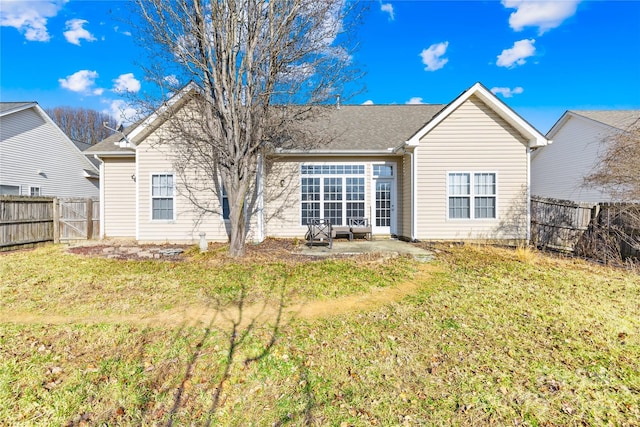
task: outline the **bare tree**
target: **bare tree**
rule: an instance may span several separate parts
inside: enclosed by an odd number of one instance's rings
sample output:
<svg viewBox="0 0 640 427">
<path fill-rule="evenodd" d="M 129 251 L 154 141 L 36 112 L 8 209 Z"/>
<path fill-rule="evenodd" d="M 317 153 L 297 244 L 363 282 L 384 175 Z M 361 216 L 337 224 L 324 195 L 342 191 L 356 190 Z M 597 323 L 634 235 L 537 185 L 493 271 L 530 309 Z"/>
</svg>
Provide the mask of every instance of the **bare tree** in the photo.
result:
<svg viewBox="0 0 640 427">
<path fill-rule="evenodd" d="M 585 185 L 597 187 L 609 191 L 614 200 L 622 202 L 640 201 L 640 118 L 628 128 L 614 133 L 605 141 L 606 146 L 603 155 L 594 171 L 585 178 Z"/>
<path fill-rule="evenodd" d="M 102 123 L 106 122 L 112 128 L 116 127 L 117 123 L 115 119 L 106 113 L 90 109 L 72 107 L 68 106 L 62 106 L 46 109 L 45 111 L 67 136 L 72 140 L 88 144 L 94 144 L 109 136 L 112 132 L 104 127 Z"/>
<path fill-rule="evenodd" d="M 138 28 L 139 39 L 157 61 L 145 69 L 146 77 L 157 84 L 164 92 L 174 93 L 181 84 L 191 81 L 198 87 L 190 101 L 191 108 L 184 108 L 178 113 L 169 112 L 172 132 L 164 141 L 173 143 L 177 151 L 176 166 L 182 189 L 196 208 L 203 212 L 212 212 L 211 192 L 222 201 L 221 188 L 225 189 L 228 202 L 230 226 L 230 255 L 244 256 L 247 225 L 248 206 L 254 199 L 259 158 L 275 148 L 290 147 L 308 140 L 309 134 L 300 123 L 316 114 L 310 106 L 322 104 L 345 92 L 345 85 L 358 75 L 352 64 L 350 31 L 357 18 L 357 4 L 340 0 L 230 0 L 222 1 L 200 0 L 135 0 L 142 24 Z"/>
<path fill-rule="evenodd" d="M 638 259 L 640 252 L 640 117 L 626 129 L 615 131 L 605 142 L 604 151 L 595 170 L 584 178 L 584 186 L 594 187 L 607 191 L 611 195 L 611 199 L 618 203 L 601 205 L 598 219 L 594 222 L 582 243 L 581 254 L 607 261 L 622 262 L 626 256 Z"/>
</svg>

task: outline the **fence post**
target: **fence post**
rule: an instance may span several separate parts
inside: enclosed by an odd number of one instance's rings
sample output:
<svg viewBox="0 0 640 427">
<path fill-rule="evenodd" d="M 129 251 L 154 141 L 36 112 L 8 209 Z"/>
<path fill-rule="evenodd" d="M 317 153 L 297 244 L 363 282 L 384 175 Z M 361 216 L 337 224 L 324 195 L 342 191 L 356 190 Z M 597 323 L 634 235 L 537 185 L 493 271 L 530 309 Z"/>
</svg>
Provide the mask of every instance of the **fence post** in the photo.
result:
<svg viewBox="0 0 640 427">
<path fill-rule="evenodd" d="M 53 239 L 56 244 L 60 243 L 60 214 L 61 216 L 59 201 L 58 197 L 54 197 L 52 202 L 53 206 Z"/>
<path fill-rule="evenodd" d="M 86 211 L 87 231 L 86 238 L 87 240 L 91 240 L 93 236 L 93 201 L 91 198 L 87 198 L 86 201 Z"/>
</svg>

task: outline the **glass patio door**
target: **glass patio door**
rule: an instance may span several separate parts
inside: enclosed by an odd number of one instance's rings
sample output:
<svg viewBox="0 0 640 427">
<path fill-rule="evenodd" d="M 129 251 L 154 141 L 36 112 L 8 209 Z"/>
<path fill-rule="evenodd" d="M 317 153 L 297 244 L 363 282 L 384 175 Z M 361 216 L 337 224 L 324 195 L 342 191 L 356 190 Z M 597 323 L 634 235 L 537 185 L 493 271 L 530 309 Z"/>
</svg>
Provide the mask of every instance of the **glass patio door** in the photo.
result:
<svg viewBox="0 0 640 427">
<path fill-rule="evenodd" d="M 374 210 L 373 223 L 373 234 L 395 234 L 395 212 L 394 179 L 375 178 L 374 190 L 375 196 L 373 210 Z"/>
</svg>

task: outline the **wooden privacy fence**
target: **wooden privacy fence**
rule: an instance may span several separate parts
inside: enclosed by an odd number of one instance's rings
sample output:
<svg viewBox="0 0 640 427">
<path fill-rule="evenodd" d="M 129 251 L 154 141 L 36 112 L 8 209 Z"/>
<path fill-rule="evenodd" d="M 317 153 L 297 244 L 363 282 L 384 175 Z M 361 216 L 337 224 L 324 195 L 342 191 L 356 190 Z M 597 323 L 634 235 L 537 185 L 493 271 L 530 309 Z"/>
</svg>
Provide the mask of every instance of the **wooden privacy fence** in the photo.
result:
<svg viewBox="0 0 640 427">
<path fill-rule="evenodd" d="M 51 241 L 55 242 L 91 239 L 97 238 L 99 233 L 99 201 L 81 198 L 70 198 L 60 199 L 53 197 L 0 196 L 0 250 L 9 250 L 39 243 Z"/>
<path fill-rule="evenodd" d="M 588 228 L 597 211 L 593 209 L 598 205 L 545 198 L 531 197 L 531 231 L 532 243 L 539 247 L 565 251 L 573 251 L 576 245 Z"/>
<path fill-rule="evenodd" d="M 640 204 L 606 203 L 595 204 L 591 203 L 579 203 L 568 201 L 545 198 L 531 197 L 531 231 L 532 243 L 538 247 L 571 252 L 590 257 L 596 257 L 606 251 L 612 251 L 618 253 L 621 258 L 640 256 Z"/>
</svg>

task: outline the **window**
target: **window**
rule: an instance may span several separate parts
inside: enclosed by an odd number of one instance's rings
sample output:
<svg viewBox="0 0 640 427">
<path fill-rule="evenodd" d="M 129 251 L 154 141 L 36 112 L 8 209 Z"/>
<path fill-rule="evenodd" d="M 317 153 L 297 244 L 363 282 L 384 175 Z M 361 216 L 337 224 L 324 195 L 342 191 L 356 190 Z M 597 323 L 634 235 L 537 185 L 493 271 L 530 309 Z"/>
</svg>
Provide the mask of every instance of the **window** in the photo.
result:
<svg viewBox="0 0 640 427">
<path fill-rule="evenodd" d="M 365 216 L 365 190 L 364 165 L 302 165 L 301 170 L 301 219 L 302 225 L 308 224 L 309 220 L 316 218 L 330 219 L 332 225 L 347 225 L 349 218 Z"/>
<path fill-rule="evenodd" d="M 496 218 L 496 200 L 497 188 L 496 173 L 448 173 L 448 217 L 451 219 L 492 219 Z"/>
<path fill-rule="evenodd" d="M 29 188 L 29 195 L 32 196 L 40 196 L 41 194 L 41 189 L 40 187 L 36 187 L 32 186 L 30 187 Z"/>
<path fill-rule="evenodd" d="M 373 165 L 373 175 L 377 177 L 392 177 L 393 175 L 393 167 L 390 165 Z"/>
<path fill-rule="evenodd" d="M 152 177 L 152 220 L 174 220 L 174 178 L 173 174 L 154 174 Z"/>
<path fill-rule="evenodd" d="M 224 186 L 223 185 L 221 189 L 222 191 L 222 195 L 221 199 L 222 203 L 222 211 L 223 219 L 225 220 L 229 220 L 230 218 L 230 212 L 228 196 L 226 190 Z"/>
<path fill-rule="evenodd" d="M 20 195 L 20 186 L 8 185 L 4 184 L 0 184 L 0 195 Z"/>
</svg>

